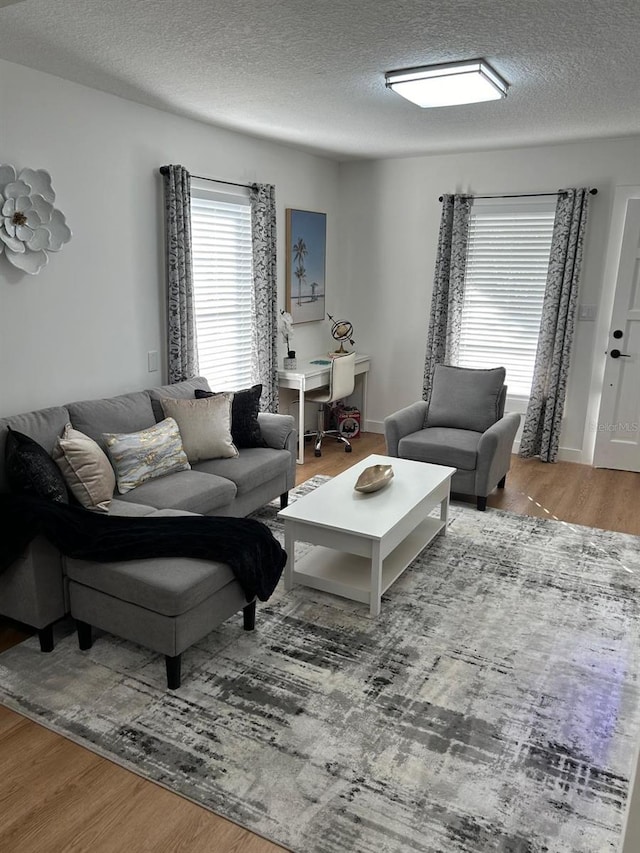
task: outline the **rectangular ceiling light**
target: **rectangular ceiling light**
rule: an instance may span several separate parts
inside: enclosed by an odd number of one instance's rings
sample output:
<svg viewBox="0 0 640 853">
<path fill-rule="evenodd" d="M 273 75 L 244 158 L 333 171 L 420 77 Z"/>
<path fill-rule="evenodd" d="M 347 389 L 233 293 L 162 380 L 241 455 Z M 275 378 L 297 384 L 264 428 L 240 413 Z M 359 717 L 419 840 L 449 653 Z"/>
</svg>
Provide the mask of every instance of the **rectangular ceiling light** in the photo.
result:
<svg viewBox="0 0 640 853">
<path fill-rule="evenodd" d="M 482 59 L 464 61 L 392 71 L 385 73 L 386 87 L 421 107 L 439 107 L 495 100 L 506 97 L 508 84 Z"/>
</svg>

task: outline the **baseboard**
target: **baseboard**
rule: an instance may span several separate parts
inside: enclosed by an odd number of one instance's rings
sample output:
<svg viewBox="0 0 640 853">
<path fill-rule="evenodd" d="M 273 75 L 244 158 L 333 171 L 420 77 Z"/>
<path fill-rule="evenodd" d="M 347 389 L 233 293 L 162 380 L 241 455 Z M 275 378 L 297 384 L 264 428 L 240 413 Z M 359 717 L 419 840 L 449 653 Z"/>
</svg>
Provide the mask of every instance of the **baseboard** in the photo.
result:
<svg viewBox="0 0 640 853">
<path fill-rule="evenodd" d="M 368 432 L 380 434 L 384 434 L 384 423 L 367 419 L 364 424 L 363 429 L 364 432 Z"/>
<path fill-rule="evenodd" d="M 583 452 L 579 449 L 574 448 L 560 447 L 558 453 L 558 460 L 582 464 L 591 464 L 584 461 Z M 514 455 L 518 455 L 520 447 L 520 441 L 518 438 L 514 443 L 512 451 Z"/>
<path fill-rule="evenodd" d="M 562 461 L 572 462 L 580 464 L 590 464 L 590 462 L 584 459 L 584 455 L 581 450 L 573 448 L 561 448 L 559 450 L 559 460 Z"/>
</svg>

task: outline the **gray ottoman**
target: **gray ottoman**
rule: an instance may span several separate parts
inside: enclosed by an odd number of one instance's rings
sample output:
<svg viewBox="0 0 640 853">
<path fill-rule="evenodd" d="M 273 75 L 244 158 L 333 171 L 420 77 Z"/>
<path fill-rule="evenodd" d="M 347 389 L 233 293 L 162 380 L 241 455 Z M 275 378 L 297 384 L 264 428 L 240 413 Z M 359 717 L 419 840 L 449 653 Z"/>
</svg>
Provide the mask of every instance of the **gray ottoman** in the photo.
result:
<svg viewBox="0 0 640 853">
<path fill-rule="evenodd" d="M 256 601 L 247 602 L 243 590 L 228 565 L 219 562 L 190 558 L 160 558 L 104 563 L 65 558 L 71 615 L 76 619 L 80 649 L 86 650 L 92 646 L 92 626 L 139 644 L 165 655 L 168 689 L 177 689 L 180 685 L 181 653 L 239 610 L 243 610 L 245 630 L 253 630 L 255 623 Z M 162 510 L 152 515 L 189 515 L 181 511 Z"/>
<path fill-rule="evenodd" d="M 91 625 L 165 655 L 168 687 L 173 690 L 180 686 L 181 653 L 239 610 L 243 609 L 245 630 L 254 629 L 256 600 L 249 603 L 229 567 L 225 564 L 189 558 L 135 560 L 119 563 L 97 563 L 67 559 L 70 610 L 77 623 L 80 649 L 91 648 Z"/>
</svg>

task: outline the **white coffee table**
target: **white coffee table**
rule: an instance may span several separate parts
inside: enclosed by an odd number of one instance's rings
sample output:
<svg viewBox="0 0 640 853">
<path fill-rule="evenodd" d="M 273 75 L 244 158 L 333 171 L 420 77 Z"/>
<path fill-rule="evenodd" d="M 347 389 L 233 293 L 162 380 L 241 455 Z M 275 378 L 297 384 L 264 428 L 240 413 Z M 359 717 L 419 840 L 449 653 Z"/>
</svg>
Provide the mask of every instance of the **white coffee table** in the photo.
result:
<svg viewBox="0 0 640 853">
<path fill-rule="evenodd" d="M 371 455 L 279 512 L 278 516 L 284 522 L 285 548 L 289 557 L 284 572 L 286 591 L 297 583 L 368 604 L 372 618 L 380 614 L 381 596 L 424 548 L 440 532 L 446 533 L 451 477 L 456 472 L 454 468 L 377 455 Z M 355 492 L 354 486 L 361 471 L 374 464 L 391 464 L 395 473 L 391 482 L 378 492 L 365 493 Z M 295 557 L 295 543 L 301 541 L 316 545 L 298 561 Z M 440 518 L 427 516 L 440 503 Z"/>
</svg>

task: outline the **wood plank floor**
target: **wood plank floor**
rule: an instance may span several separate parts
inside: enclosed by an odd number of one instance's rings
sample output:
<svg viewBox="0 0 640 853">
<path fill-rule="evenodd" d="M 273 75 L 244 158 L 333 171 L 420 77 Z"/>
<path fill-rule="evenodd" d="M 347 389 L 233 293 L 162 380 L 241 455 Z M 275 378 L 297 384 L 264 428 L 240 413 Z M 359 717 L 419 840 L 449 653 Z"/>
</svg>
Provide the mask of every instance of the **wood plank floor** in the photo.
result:
<svg viewBox="0 0 640 853">
<path fill-rule="evenodd" d="M 24 853 L 87 853 L 121 853 L 125 851 L 171 851 L 175 853 L 274 853 L 283 849 L 55 734 L 0 705 L 0 850 Z M 640 535 L 640 474 L 595 469 L 571 463 L 544 464 L 534 460 L 515 459 L 504 490 L 489 496 L 488 505 L 511 511 Z M 335 475 L 371 453 L 385 453 L 384 437 L 366 433 L 353 441 L 353 453 L 345 454 L 340 444 L 330 441 L 324 445 L 321 459 L 308 454 L 304 466 L 298 466 L 297 483 L 317 474 Z M 29 636 L 25 627 L 0 620 L 0 651 Z"/>
</svg>

